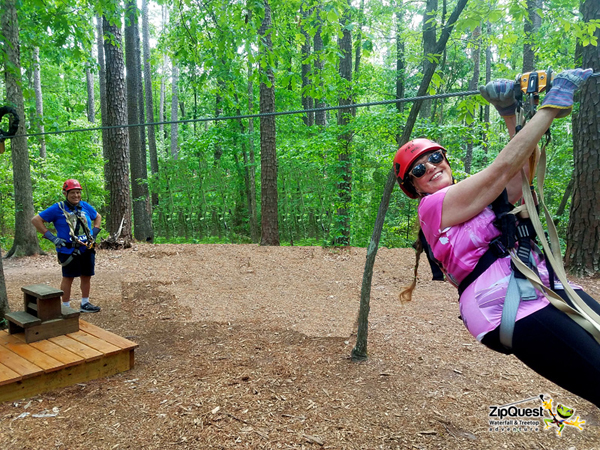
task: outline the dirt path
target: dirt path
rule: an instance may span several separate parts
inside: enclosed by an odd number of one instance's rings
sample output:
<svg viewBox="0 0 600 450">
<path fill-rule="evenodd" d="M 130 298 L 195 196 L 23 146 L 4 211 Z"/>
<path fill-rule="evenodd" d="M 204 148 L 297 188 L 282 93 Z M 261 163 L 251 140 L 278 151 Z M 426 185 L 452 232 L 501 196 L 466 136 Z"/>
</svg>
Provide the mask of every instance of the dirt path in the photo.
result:
<svg viewBox="0 0 600 450">
<path fill-rule="evenodd" d="M 464 328 L 458 316 L 455 290 L 448 284 L 432 282 L 427 268 L 423 269 L 413 303 L 400 306 L 396 295 L 409 280 L 415 260 L 411 249 L 380 249 L 375 268 L 371 299 L 368 361 L 358 364 L 348 359 L 355 342 L 355 327 L 366 249 L 335 251 L 314 247 L 260 247 L 253 245 L 141 245 L 130 251 L 99 251 L 91 301 L 103 307 L 101 313 L 85 316 L 86 320 L 139 343 L 133 371 L 58 390 L 26 400 L 0 404 L 0 448 L 5 449 L 299 449 L 496 449 L 500 448 L 587 449 L 600 448 L 600 410 L 537 376 L 514 358 L 493 353 L 477 343 Z M 568 426 L 560 439 L 553 429 L 522 432 L 489 432 L 489 407 L 526 399 L 542 393 L 577 410 L 576 414 L 586 421 L 582 432 Z M 53 255 L 3 261 L 11 308 L 21 309 L 21 286 L 36 283 L 60 284 L 59 268 Z M 600 280 L 578 280 L 595 297 L 600 299 Z M 32 417 L 44 411 L 58 413 L 53 417 Z"/>
</svg>

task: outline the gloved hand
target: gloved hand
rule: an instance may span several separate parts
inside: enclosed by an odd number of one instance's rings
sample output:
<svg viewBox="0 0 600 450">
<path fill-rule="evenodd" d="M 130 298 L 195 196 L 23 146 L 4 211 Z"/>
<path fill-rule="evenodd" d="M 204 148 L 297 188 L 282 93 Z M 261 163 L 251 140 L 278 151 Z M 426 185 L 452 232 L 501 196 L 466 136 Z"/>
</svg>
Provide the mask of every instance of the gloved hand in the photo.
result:
<svg viewBox="0 0 600 450">
<path fill-rule="evenodd" d="M 101 230 L 100 228 L 96 227 L 95 227 L 91 230 L 92 232 L 92 236 L 94 240 L 96 240 L 97 236 Z"/>
<path fill-rule="evenodd" d="M 479 90 L 483 98 L 493 105 L 501 116 L 508 116 L 515 115 L 517 104 L 514 94 L 514 81 L 503 79 L 492 81 L 485 86 L 480 86 Z"/>
<path fill-rule="evenodd" d="M 49 231 L 47 231 L 43 236 L 54 244 L 56 248 L 60 248 L 66 245 L 66 240 L 65 240 L 54 235 L 54 234 Z"/>
<path fill-rule="evenodd" d="M 566 70 L 558 74 L 553 80 L 551 89 L 547 92 L 540 108 L 556 108 L 561 110 L 556 117 L 559 118 L 566 117 L 571 112 L 574 100 L 573 99 L 575 91 L 591 76 L 594 70 L 590 68 L 585 70 L 581 69 L 576 69 Z"/>
</svg>

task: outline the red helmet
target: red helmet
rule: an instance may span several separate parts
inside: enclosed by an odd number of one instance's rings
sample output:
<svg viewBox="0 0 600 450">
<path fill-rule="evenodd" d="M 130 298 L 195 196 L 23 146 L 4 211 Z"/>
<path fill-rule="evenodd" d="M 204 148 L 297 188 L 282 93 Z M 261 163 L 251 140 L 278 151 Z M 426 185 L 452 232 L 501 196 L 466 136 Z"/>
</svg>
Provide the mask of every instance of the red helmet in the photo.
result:
<svg viewBox="0 0 600 450">
<path fill-rule="evenodd" d="M 67 192 L 71 190 L 76 189 L 82 190 L 82 187 L 79 182 L 75 179 L 69 179 L 64 182 L 63 187 L 63 191 Z"/>
<path fill-rule="evenodd" d="M 437 143 L 428 139 L 423 138 L 419 138 L 408 142 L 399 148 L 394 158 L 394 164 L 393 166 L 397 181 L 400 187 L 409 198 L 416 199 L 418 196 L 412 184 L 407 180 L 408 172 L 415 160 L 425 153 L 431 152 L 440 149 L 445 153 L 446 149 Z"/>
</svg>

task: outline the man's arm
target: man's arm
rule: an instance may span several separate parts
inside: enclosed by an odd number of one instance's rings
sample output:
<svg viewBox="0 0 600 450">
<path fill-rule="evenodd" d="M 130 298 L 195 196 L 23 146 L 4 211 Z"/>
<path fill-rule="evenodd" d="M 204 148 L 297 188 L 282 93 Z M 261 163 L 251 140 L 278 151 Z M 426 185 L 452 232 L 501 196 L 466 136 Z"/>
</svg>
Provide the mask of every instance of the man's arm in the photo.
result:
<svg viewBox="0 0 600 450">
<path fill-rule="evenodd" d="M 92 225 L 92 226 L 97 228 L 101 228 L 101 216 L 98 212 L 97 215 L 95 219 L 93 220 Z"/>
<path fill-rule="evenodd" d="M 38 232 L 42 234 L 43 235 L 50 230 L 45 226 L 45 222 L 41 217 L 39 214 L 32 218 L 31 222 Z"/>
</svg>

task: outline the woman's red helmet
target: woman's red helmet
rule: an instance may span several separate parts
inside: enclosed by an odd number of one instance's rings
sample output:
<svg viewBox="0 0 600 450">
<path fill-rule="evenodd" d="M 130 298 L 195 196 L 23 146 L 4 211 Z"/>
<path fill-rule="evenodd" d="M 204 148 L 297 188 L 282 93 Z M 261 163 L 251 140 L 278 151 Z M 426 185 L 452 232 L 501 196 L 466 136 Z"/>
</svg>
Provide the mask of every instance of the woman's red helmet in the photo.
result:
<svg viewBox="0 0 600 450">
<path fill-rule="evenodd" d="M 437 143 L 428 139 L 422 138 L 417 138 L 407 143 L 400 147 L 395 156 L 393 166 L 397 181 L 400 187 L 408 197 L 414 199 L 419 198 L 413 184 L 408 181 L 408 172 L 415 160 L 425 153 L 431 152 L 437 150 L 441 150 L 446 154 L 446 149 Z"/>
<path fill-rule="evenodd" d="M 79 180 L 73 179 L 69 179 L 64 182 L 63 187 L 63 191 L 67 192 L 71 190 L 76 189 L 82 190 L 82 187 L 78 181 Z"/>
</svg>

